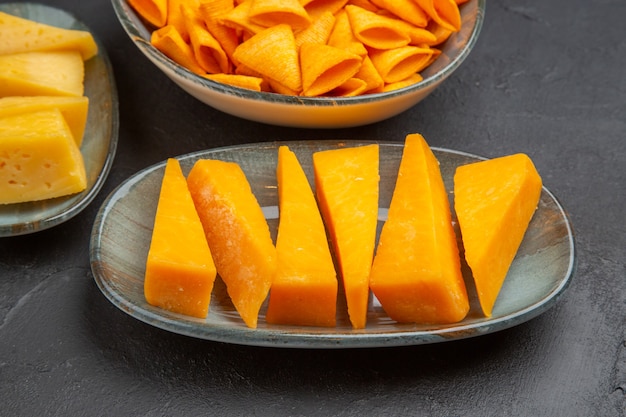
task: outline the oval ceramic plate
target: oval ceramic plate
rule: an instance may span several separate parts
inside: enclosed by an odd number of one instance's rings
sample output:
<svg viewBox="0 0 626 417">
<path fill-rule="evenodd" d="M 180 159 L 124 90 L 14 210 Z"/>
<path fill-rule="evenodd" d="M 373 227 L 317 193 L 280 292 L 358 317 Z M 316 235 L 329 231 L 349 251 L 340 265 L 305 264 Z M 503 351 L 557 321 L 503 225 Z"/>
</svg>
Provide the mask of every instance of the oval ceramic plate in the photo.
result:
<svg viewBox="0 0 626 417">
<path fill-rule="evenodd" d="M 169 312 L 147 304 L 143 292 L 145 266 L 165 162 L 143 170 L 127 180 L 110 194 L 100 209 L 94 225 L 90 245 L 91 266 L 96 281 L 101 290 L 112 303 L 130 315 L 151 325 L 177 333 L 204 339 L 248 345 L 311 348 L 372 347 L 423 344 L 470 337 L 502 330 L 526 321 L 540 314 L 552 306 L 567 287 L 574 270 L 575 260 L 573 234 L 565 212 L 556 199 L 547 189 L 543 189 L 539 205 L 512 266 L 490 318 L 483 317 L 472 292 L 471 277 L 464 271 L 473 305 L 467 318 L 456 324 L 441 326 L 399 324 L 389 319 L 374 298 L 369 307 L 367 328 L 360 330 L 352 330 L 344 307 L 338 308 L 338 325 L 333 328 L 283 326 L 267 324 L 264 319 L 266 305 L 261 309 L 258 328 L 247 328 L 234 309 L 221 280 L 216 280 L 208 318 L 197 319 Z M 352 141 L 332 142 L 305 141 L 254 144 L 209 150 L 178 157 L 186 176 L 196 160 L 203 158 L 226 160 L 239 163 L 249 179 L 252 188 L 267 217 L 274 240 L 278 222 L 277 195 L 275 173 L 278 145 L 287 145 L 296 153 L 312 184 L 312 153 L 316 151 L 369 143 Z M 393 190 L 404 145 L 395 143 L 380 143 L 380 199 L 379 226 L 382 226 Z M 482 158 L 460 152 L 434 148 L 434 152 L 439 161 L 446 186 L 451 191 L 454 172 L 457 166 L 476 161 Z"/>
<path fill-rule="evenodd" d="M 93 199 L 101 188 L 109 172 L 116 151 L 118 130 L 118 105 L 116 89 L 110 62 L 101 43 L 96 39 L 99 51 L 96 56 L 85 62 L 85 94 L 89 99 L 89 112 L 81 150 L 84 159 L 87 177 L 87 187 L 83 192 L 69 196 L 34 202 L 4 205 L 0 205 L 0 237 L 28 234 L 49 228 L 68 220 L 83 210 Z M 87 27 L 67 12 L 48 6 L 30 3 L 9 3 L 0 5 L 0 11 L 46 24 L 64 28 L 90 31 Z"/>
</svg>

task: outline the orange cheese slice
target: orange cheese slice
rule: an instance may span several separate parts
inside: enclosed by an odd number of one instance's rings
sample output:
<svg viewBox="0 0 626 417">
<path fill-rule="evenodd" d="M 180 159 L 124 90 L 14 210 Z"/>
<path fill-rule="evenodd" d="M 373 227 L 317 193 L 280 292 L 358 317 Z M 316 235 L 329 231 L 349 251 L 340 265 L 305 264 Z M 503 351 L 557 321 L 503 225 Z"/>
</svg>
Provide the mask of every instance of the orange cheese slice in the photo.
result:
<svg viewBox="0 0 626 417">
<path fill-rule="evenodd" d="M 57 51 L 65 51 L 74 50 L 79 52 L 85 61 L 97 54 L 98 48 L 93 36 L 87 31 L 59 28 L 0 12 L 0 55 L 28 52 Z"/>
<path fill-rule="evenodd" d="M 450 205 L 437 160 L 422 136 L 418 134 L 407 135 L 396 184 L 388 212 L 388 217 L 382 229 L 371 272 L 370 287 L 389 316 L 399 322 L 432 323 L 438 324 L 458 322 L 464 318 L 469 310 L 469 302 L 461 270 L 459 250 L 451 219 Z"/>
<path fill-rule="evenodd" d="M 226 284 L 227 290 L 235 308 L 247 326 L 251 328 L 257 328 L 259 310 L 269 292 L 276 270 L 276 252 L 265 217 L 240 166 L 232 162 L 205 159 L 196 162 L 190 172 L 187 179 L 188 186 L 201 221 L 212 253 L 218 274 Z"/>
<path fill-rule="evenodd" d="M 40 200 L 63 196 L 80 192 L 86 188 L 86 177 L 83 159 L 64 117 L 58 109 L 49 109 L 0 117 L 0 204 L 16 203 Z"/>
<path fill-rule="evenodd" d="M 161 186 L 150 246 L 147 258 L 144 285 L 144 294 L 149 304 L 174 312 L 199 318 L 205 318 L 208 313 L 216 271 L 200 220 L 195 208 L 179 163 L 176 159 L 170 158 L 167 162 Z"/>
<path fill-rule="evenodd" d="M 522 241 L 531 219 L 537 207 L 541 193 L 542 181 L 529 157 L 524 154 L 517 154 L 479 162 L 458 167 L 454 177 L 455 209 L 462 237 L 466 260 L 472 271 L 481 307 L 486 316 L 491 316 L 496 300 L 511 264 Z"/>
<path fill-rule="evenodd" d="M 271 288 L 266 319 L 268 323 L 319 326 L 334 326 L 336 322 L 337 279 L 325 229 L 313 192 L 306 176 L 295 154 L 285 146 L 279 147 L 277 174 L 280 210 L 280 217 L 276 247 L 278 263 L 277 272 Z"/>
<path fill-rule="evenodd" d="M 314 152 L 313 157 L 316 193 L 321 212 L 330 236 L 335 255 L 338 262 L 346 298 L 349 317 L 353 328 L 360 329 L 365 327 L 367 319 L 367 310 L 369 299 L 369 279 L 375 244 L 378 210 L 379 182 L 379 147 L 375 144 L 357 147 L 343 148 Z"/>
</svg>

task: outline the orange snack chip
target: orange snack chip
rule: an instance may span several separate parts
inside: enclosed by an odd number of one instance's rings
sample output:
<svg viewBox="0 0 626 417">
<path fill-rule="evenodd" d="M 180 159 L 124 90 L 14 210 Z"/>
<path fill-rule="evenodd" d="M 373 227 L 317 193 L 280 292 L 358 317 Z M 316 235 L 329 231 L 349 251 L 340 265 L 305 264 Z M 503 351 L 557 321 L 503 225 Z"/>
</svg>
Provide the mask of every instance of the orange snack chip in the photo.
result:
<svg viewBox="0 0 626 417">
<path fill-rule="evenodd" d="M 460 12 L 457 3 L 453 0 L 415 0 L 420 7 L 435 21 L 442 26 L 452 31 L 458 31 L 461 26 Z"/>
<path fill-rule="evenodd" d="M 411 40 L 407 32 L 399 25 L 396 19 L 384 16 L 368 11 L 357 6 L 348 5 L 345 9 L 354 32 L 355 37 L 368 46 L 378 49 L 388 49 L 395 48 L 407 45 Z"/>
<path fill-rule="evenodd" d="M 298 54 L 293 33 L 290 27 L 286 24 L 281 24 L 263 30 L 238 46 L 234 53 L 236 60 L 273 81 L 280 83 L 295 91 L 302 91 L 302 80 Z"/>
<path fill-rule="evenodd" d="M 184 5 L 181 8 L 186 29 L 189 34 L 191 45 L 198 64 L 208 73 L 227 73 L 231 72 L 231 61 L 220 44 L 208 30 L 203 20 L 198 11 Z"/>
<path fill-rule="evenodd" d="M 151 24 L 158 28 L 163 26 L 166 24 L 168 15 L 168 0 L 128 0 L 129 4 L 145 19 Z"/>
<path fill-rule="evenodd" d="M 366 91 L 374 91 L 384 86 L 384 81 L 376 68 L 373 64 L 369 56 L 365 56 L 362 62 L 361 66 L 359 70 L 355 76 L 355 78 L 363 80 L 366 84 Z"/>
<path fill-rule="evenodd" d="M 432 54 L 432 50 L 428 48 L 422 48 L 408 45 L 404 47 L 393 49 L 372 51 L 370 55 L 372 62 L 385 82 L 390 83 L 401 81 L 422 70 L 429 61 Z"/>
<path fill-rule="evenodd" d="M 328 45 L 329 45 L 344 49 L 361 56 L 365 56 L 368 52 L 362 42 L 356 38 L 352 29 L 350 21 L 345 10 L 343 10 L 336 15 L 336 20 L 335 25 L 328 41 Z"/>
<path fill-rule="evenodd" d="M 365 93 L 367 90 L 367 83 L 363 80 L 359 78 L 354 77 L 347 80 L 339 86 L 332 90 L 332 95 L 336 97 L 351 97 L 359 95 Z"/>
<path fill-rule="evenodd" d="M 325 12 L 329 12 L 335 14 L 341 10 L 348 2 L 348 0 L 301 0 L 301 2 L 312 19 L 316 19 Z"/>
<path fill-rule="evenodd" d="M 328 92 L 340 86 L 353 76 L 359 69 L 361 65 L 361 59 L 359 56 L 338 48 L 326 45 L 312 44 L 306 43 L 302 45 L 300 54 L 302 70 L 303 96 L 318 96 Z"/>
<path fill-rule="evenodd" d="M 372 12 L 378 13 L 380 10 L 380 8 L 370 0 L 349 0 L 347 4 L 354 5 L 362 8 Z"/>
<path fill-rule="evenodd" d="M 294 29 L 302 29 L 307 27 L 311 24 L 311 19 L 306 11 L 298 0 L 254 0 L 250 6 L 249 17 L 252 22 L 262 26 L 269 27 L 281 24 L 287 24 Z"/>
<path fill-rule="evenodd" d="M 182 9 L 183 5 L 186 7 L 195 8 L 198 0 L 188 1 L 190 0 L 167 0 L 167 19 L 164 25 L 170 25 L 175 27 L 183 39 L 188 43 L 190 39 L 188 34 L 183 15 Z M 190 3 L 194 3 L 193 7 Z"/>
<path fill-rule="evenodd" d="M 296 47 L 299 49 L 303 43 L 312 43 L 325 45 L 330 37 L 336 20 L 335 16 L 329 12 L 325 12 L 309 26 L 295 34 Z"/>
<path fill-rule="evenodd" d="M 318 96 L 348 96 L 390 91 L 423 80 L 419 73 L 441 56 L 441 51 L 434 48 L 446 41 L 451 34 L 459 30 L 461 23 L 459 6 L 468 0 L 129 0 L 129 4 L 154 28 L 151 43 L 164 54 L 182 66 L 201 76 L 222 74 L 218 77 L 207 77 L 236 87 L 287 95 Z M 352 73 L 355 60 L 351 59 L 330 72 L 321 69 L 326 65 L 332 67 L 331 61 L 342 55 L 333 48 L 342 49 L 346 56 L 356 55 L 361 58 L 357 69 Z M 307 47 L 304 57 L 301 50 L 304 44 L 333 47 L 324 49 L 332 54 L 321 62 L 312 62 L 311 48 Z M 312 66 L 316 68 L 317 74 L 303 73 Z M 237 76 L 255 77 L 263 80 L 251 79 Z"/>
<path fill-rule="evenodd" d="M 269 87 L 267 83 L 263 78 L 259 77 L 235 74 L 208 74 L 203 77 L 221 83 L 257 91 L 268 91 Z"/>
<path fill-rule="evenodd" d="M 396 90 L 402 88 L 421 82 L 424 78 L 419 74 L 417 73 L 403 80 L 397 82 L 391 83 L 386 84 L 382 89 L 383 92 L 386 92 Z"/>
<path fill-rule="evenodd" d="M 250 16 L 250 12 L 252 4 L 252 0 L 246 0 L 238 5 L 221 17 L 220 21 L 223 25 L 246 32 L 249 34 L 255 34 L 266 28 L 261 25 L 252 22 Z"/>
<path fill-rule="evenodd" d="M 204 20 L 207 29 L 219 43 L 233 64 L 236 65 L 233 59 L 233 55 L 234 51 L 239 44 L 239 40 L 236 29 L 223 25 L 219 19 L 224 15 L 234 8 L 234 6 L 231 0 L 214 0 L 216 1 L 204 2 L 198 6 L 199 14 Z"/>
<path fill-rule="evenodd" d="M 182 36 L 174 26 L 168 25 L 152 32 L 151 43 L 165 55 L 176 62 L 193 72 L 199 74 L 203 74 L 204 70 L 199 65 L 194 55 L 193 49 L 189 44 L 185 42 Z"/>
<path fill-rule="evenodd" d="M 401 16 L 405 20 L 418 27 L 425 27 L 428 23 L 429 17 L 423 9 L 413 0 L 372 0 L 373 4 L 382 9 L 387 10 L 397 16 Z"/>
</svg>

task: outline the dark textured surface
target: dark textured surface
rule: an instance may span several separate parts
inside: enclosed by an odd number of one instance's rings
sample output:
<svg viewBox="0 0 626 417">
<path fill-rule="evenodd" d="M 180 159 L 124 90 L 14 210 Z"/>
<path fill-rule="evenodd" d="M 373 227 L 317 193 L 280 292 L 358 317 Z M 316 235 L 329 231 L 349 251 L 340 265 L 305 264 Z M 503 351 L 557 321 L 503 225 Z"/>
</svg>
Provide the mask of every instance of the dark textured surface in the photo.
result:
<svg viewBox="0 0 626 417">
<path fill-rule="evenodd" d="M 115 69 L 120 99 L 120 143 L 111 175 L 94 204 L 69 222 L 38 234 L 0 239 L 0 416 L 144 415 L 148 416 L 265 415 L 582 416 L 625 416 L 626 403 L 626 228 L 623 208 L 626 203 L 626 2 L 619 0 L 490 1 L 479 45 L 457 73 L 425 101 L 398 117 L 373 125 L 353 129 L 320 131 L 278 128 L 240 120 L 213 110 L 182 92 L 144 58 L 121 29 L 107 0 L 87 1 L 60 0 L 43 2 L 70 11 L 92 28 L 105 45 Z M 130 174 L 168 157 L 217 146 L 260 141 L 347 138 L 401 140 L 408 133 L 421 132 L 432 146 L 456 149 L 491 157 L 524 151 L 533 158 L 546 186 L 557 195 L 571 217 L 577 240 L 578 268 L 567 294 L 554 308 L 528 323 L 488 336 L 435 345 L 397 348 L 311 351 L 245 347 L 197 340 L 161 331 L 137 321 L 111 305 L 98 290 L 90 272 L 88 248 L 91 225 L 103 198 Z"/>
</svg>

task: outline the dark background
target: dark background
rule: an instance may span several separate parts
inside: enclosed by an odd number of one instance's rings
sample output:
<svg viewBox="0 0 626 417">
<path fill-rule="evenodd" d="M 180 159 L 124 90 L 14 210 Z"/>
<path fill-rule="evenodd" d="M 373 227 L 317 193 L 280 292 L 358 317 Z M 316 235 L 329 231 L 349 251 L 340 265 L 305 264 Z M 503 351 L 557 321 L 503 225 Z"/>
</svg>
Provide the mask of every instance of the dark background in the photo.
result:
<svg viewBox="0 0 626 417">
<path fill-rule="evenodd" d="M 624 416 L 626 404 L 626 271 L 624 259 L 626 244 L 626 191 L 626 2 L 618 0 L 489 1 L 482 33 L 475 50 L 456 73 L 426 100 L 395 118 L 372 125 L 340 130 L 308 130 L 274 127 L 221 114 L 184 93 L 149 63 L 124 33 L 108 0 L 58 0 L 41 2 L 68 10 L 92 29 L 105 46 L 114 67 L 120 102 L 119 148 L 110 176 L 94 202 L 81 214 L 62 225 L 31 235 L 0 239 L 0 416 L 140 415 L 147 416 L 247 415 L 342 416 L 378 415 L 461 416 Z M 259 141 L 315 139 L 371 139 L 401 141 L 407 133 L 421 132 L 432 145 L 493 157 L 521 151 L 531 155 L 546 185 L 560 200 L 571 218 L 577 242 L 577 271 L 566 294 L 554 308 L 526 323 L 492 335 L 441 344 L 394 348 L 313 351 L 247 347 L 193 339 L 153 328 L 128 316 L 106 300 L 94 283 L 89 264 L 89 237 L 96 212 L 107 194 L 128 176 L 165 158 L 208 148 Z"/>
</svg>

